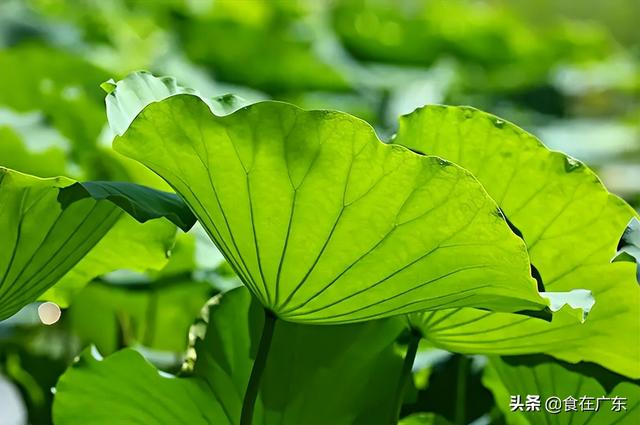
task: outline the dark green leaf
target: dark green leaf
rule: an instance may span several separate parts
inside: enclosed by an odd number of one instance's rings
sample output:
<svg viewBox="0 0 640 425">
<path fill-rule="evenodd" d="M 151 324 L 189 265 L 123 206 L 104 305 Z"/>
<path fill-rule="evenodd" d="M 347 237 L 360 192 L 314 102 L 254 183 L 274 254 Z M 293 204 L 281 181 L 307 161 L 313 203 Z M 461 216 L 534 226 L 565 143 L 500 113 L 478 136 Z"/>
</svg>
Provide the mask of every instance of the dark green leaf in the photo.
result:
<svg viewBox="0 0 640 425">
<path fill-rule="evenodd" d="M 62 376 L 57 384 L 53 407 L 54 422 L 58 425 L 120 425 L 135 423 L 161 425 L 194 424 L 192 425 L 231 424 L 216 397 L 200 378 L 178 378 L 160 373 L 137 352 L 131 349 L 125 349 L 103 359 L 87 350 L 81 355 L 78 361 Z"/>
<path fill-rule="evenodd" d="M 398 425 L 454 425 L 444 418 L 433 413 L 415 413 L 401 419 Z"/>
<path fill-rule="evenodd" d="M 457 424 L 470 424 L 490 411 L 494 404 L 491 394 L 481 383 L 482 371 L 478 366 L 476 358 L 460 355 L 451 355 L 447 358 L 433 363 L 428 370 L 428 381 L 424 384 L 424 388 L 418 388 L 415 396 L 411 398 L 405 397 L 405 402 L 402 411 L 404 415 L 414 412 L 431 412 Z M 428 346 L 428 341 L 423 345 Z"/>
<path fill-rule="evenodd" d="M 67 313 L 75 334 L 86 344 L 93 342 L 101 353 L 108 355 L 120 348 L 120 343 L 129 346 L 142 345 L 149 348 L 181 354 L 186 349 L 187 341 L 186 334 L 193 320 L 198 314 L 202 306 L 214 291 L 208 283 L 194 281 L 187 276 L 179 275 L 157 280 L 146 284 L 132 285 L 112 284 L 101 282 L 93 282 L 76 295 Z"/>
<path fill-rule="evenodd" d="M 214 300 L 208 313 L 208 324 L 202 322 L 194 328 L 193 336 L 206 329 L 206 335 L 195 343 L 195 366 L 191 377 L 169 378 L 160 376 L 154 368 L 133 351 L 125 350 L 100 361 L 87 352 L 62 377 L 57 387 L 54 405 L 54 418 L 57 425 L 95 425 L 125 423 L 134 419 L 142 423 L 167 424 L 238 424 L 245 391 L 255 356 L 264 314 L 259 304 L 251 301 L 251 294 L 244 288 L 238 288 Z M 394 349 L 394 341 L 403 329 L 403 322 L 397 318 L 359 324 L 332 326 L 309 326 L 277 321 L 265 372 L 255 411 L 254 423 L 276 423 L 296 425 L 385 424 L 390 422 L 391 405 L 402 361 Z"/>
<path fill-rule="evenodd" d="M 342 72 L 318 52 L 318 48 L 310 38 L 318 29 L 313 27 L 314 19 L 299 19 L 305 14 L 324 5 L 294 1 L 273 1 L 269 2 L 232 2 L 212 3 L 208 11 L 179 27 L 179 34 L 188 57 L 195 62 L 209 67 L 220 80 L 243 84 L 272 93 L 305 90 L 317 90 L 344 91 L 349 88 L 349 84 Z"/>
<path fill-rule="evenodd" d="M 61 189 L 58 198 L 64 209 L 76 201 L 90 197 L 96 200 L 109 200 L 121 208 L 137 220 L 142 223 L 155 218 L 165 217 L 186 232 L 195 224 L 196 218 L 182 199 L 178 195 L 127 182 L 90 181 L 92 182 L 77 182 L 67 187 Z"/>
<path fill-rule="evenodd" d="M 171 257 L 162 270 L 144 275 L 137 275 L 116 279 L 107 277 L 95 280 L 73 297 L 71 305 L 66 314 L 74 333 L 83 344 L 94 344 L 102 354 L 109 355 L 123 346 L 142 346 L 153 349 L 181 354 L 186 350 L 187 342 L 186 334 L 205 303 L 215 292 L 208 282 L 196 281 L 193 276 L 195 243 L 191 235 L 182 233 L 176 240 L 176 244 L 171 250 Z M 128 249 L 124 246 L 129 256 L 135 256 L 142 249 Z M 152 254 L 146 253 L 145 258 L 153 258 Z M 58 288 L 64 279 L 53 288 Z M 98 261 L 91 263 L 99 267 Z M 154 241 L 149 238 L 149 243 L 153 245 Z M 101 243 L 109 237 L 107 234 Z M 109 263 L 114 263 L 107 257 Z"/>
</svg>

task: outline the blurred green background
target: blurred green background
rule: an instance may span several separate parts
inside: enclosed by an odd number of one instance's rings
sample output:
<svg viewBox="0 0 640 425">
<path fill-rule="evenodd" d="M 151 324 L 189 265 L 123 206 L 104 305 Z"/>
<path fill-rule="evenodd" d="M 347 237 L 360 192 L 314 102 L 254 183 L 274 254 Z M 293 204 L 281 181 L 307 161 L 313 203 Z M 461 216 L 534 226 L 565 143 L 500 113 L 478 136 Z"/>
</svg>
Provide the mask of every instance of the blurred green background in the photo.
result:
<svg viewBox="0 0 640 425">
<path fill-rule="evenodd" d="M 390 139 L 396 130 L 397 117 L 425 104 L 437 103 L 474 106 L 513 121 L 538 136 L 551 148 L 564 151 L 595 168 L 609 189 L 640 207 L 640 38 L 637 28 L 640 17 L 638 0 L 498 0 L 476 1 L 448 0 L 287 0 L 0 0 L 0 165 L 44 177 L 62 174 L 79 179 L 131 180 L 162 187 L 153 177 L 111 150 L 100 82 L 142 69 L 176 77 L 181 85 L 198 89 L 205 97 L 233 93 L 251 101 L 274 99 L 292 102 L 304 108 L 344 110 L 370 122 L 381 137 Z M 138 347 L 155 363 L 174 371 L 184 356 L 187 329 L 209 295 L 238 283 L 200 232 L 180 236 L 167 264 L 167 243 L 173 233 L 162 239 L 158 228 L 151 228 L 157 244 L 133 243 L 140 261 L 130 261 L 129 272 L 104 270 L 93 264 L 83 278 L 94 281 L 83 289 L 71 283 L 53 298 L 71 306 L 54 326 L 42 326 L 33 305 L 8 321 L 0 322 L 0 424 L 50 424 L 51 390 L 61 373 L 82 348 L 94 343 L 104 355 L 126 346 Z M 470 410 L 477 418 L 491 410 L 491 396 L 484 390 Z"/>
</svg>

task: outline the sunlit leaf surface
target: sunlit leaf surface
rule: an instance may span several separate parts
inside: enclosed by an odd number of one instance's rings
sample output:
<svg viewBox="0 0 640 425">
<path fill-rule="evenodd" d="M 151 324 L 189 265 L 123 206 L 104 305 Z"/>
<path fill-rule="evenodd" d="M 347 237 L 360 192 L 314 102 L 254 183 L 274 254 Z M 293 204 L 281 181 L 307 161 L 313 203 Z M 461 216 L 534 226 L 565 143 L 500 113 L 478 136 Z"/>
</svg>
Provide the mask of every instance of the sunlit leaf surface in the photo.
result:
<svg viewBox="0 0 640 425">
<path fill-rule="evenodd" d="M 82 200 L 63 210 L 57 199 L 59 188 L 70 185 L 74 181 L 64 178 L 41 179 L 9 170 L 0 166 L 0 235 L 0 319 L 5 319 L 36 298 L 51 286 L 82 259 L 117 221 L 121 211 L 111 203 L 95 201 L 91 199 Z"/>
<path fill-rule="evenodd" d="M 567 291 L 577 288 L 591 289 L 596 302 L 584 325 L 559 312 L 551 324 L 522 317 L 465 309 L 428 313 L 414 318 L 427 337 L 443 348 L 468 353 L 518 354 L 544 352 L 572 362 L 586 360 L 599 363 L 612 370 L 635 378 L 640 377 L 640 290 L 635 277 L 634 263 L 610 262 L 615 255 L 618 242 L 628 222 L 636 213 L 623 201 L 606 190 L 593 172 L 583 164 L 558 152 L 549 151 L 539 140 L 510 123 L 472 108 L 432 106 L 420 109 L 402 119 L 396 142 L 456 162 L 473 173 L 496 201 L 512 225 L 524 238 L 532 263 L 539 271 L 546 291 Z"/>
<path fill-rule="evenodd" d="M 464 170 L 438 158 L 418 155 L 400 146 L 381 143 L 367 124 L 342 112 L 304 111 L 285 103 L 267 102 L 249 106 L 224 117 L 215 116 L 199 98 L 189 95 L 177 95 L 148 106 L 114 144 L 116 150 L 143 163 L 164 178 L 183 197 L 237 273 L 263 305 L 288 321 L 323 323 L 345 323 L 428 309 L 470 306 L 506 311 L 539 310 L 546 307 L 529 275 L 529 261 L 522 241 L 511 232 L 495 204 L 473 177 Z"/>
</svg>

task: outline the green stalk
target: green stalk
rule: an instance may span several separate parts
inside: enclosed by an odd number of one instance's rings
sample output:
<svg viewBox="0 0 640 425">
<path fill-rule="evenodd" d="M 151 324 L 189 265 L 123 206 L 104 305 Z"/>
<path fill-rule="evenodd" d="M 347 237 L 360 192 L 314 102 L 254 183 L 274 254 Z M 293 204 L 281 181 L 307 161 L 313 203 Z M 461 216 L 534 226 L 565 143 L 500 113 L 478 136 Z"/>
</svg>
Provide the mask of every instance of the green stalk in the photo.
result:
<svg viewBox="0 0 640 425">
<path fill-rule="evenodd" d="M 257 354 L 252 369 L 246 392 L 244 397 L 240 421 L 240 425 L 251 425 L 253 417 L 254 408 L 258 393 L 262 377 L 265 367 L 275 327 L 276 317 L 273 313 L 265 309 L 265 315 L 263 328 Z"/>
<path fill-rule="evenodd" d="M 404 398 L 405 391 L 412 374 L 412 369 L 421 337 L 420 333 L 414 330 L 412 330 L 406 353 L 404 359 L 398 384 L 395 394 L 394 409 L 393 416 L 391 422 L 393 425 L 398 423 Z"/>
<path fill-rule="evenodd" d="M 468 366 L 469 359 L 465 356 L 461 355 L 458 366 L 457 375 L 456 396 L 455 419 L 455 424 L 460 425 L 464 425 L 466 413 L 465 409 L 466 397 L 466 389 Z"/>
<path fill-rule="evenodd" d="M 145 314 L 146 318 L 145 323 L 145 329 L 142 341 L 146 347 L 152 347 L 155 338 L 155 334 L 156 322 L 158 310 L 158 295 L 156 291 L 152 290 L 149 295 L 149 298 L 146 306 L 146 310 Z"/>
</svg>

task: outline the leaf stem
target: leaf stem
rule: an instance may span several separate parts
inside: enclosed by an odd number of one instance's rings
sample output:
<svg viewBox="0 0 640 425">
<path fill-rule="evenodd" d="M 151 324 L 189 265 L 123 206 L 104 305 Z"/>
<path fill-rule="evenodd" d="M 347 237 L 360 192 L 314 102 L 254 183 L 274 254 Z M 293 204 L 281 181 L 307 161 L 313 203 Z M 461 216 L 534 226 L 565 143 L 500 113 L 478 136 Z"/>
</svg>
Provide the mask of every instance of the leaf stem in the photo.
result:
<svg viewBox="0 0 640 425">
<path fill-rule="evenodd" d="M 155 338 L 155 334 L 158 309 L 158 295 L 156 290 L 152 290 L 149 295 L 146 307 L 145 318 L 145 328 L 142 341 L 146 347 L 152 347 Z"/>
<path fill-rule="evenodd" d="M 398 385 L 395 394 L 395 398 L 393 416 L 391 422 L 393 424 L 397 424 L 400 415 L 405 393 L 409 380 L 412 375 L 412 369 L 421 337 L 420 332 L 412 328 L 410 338 L 400 374 Z"/>
<path fill-rule="evenodd" d="M 461 355 L 459 360 L 457 374 L 456 396 L 455 419 L 455 424 L 460 425 L 464 425 L 466 414 L 465 408 L 466 398 L 466 389 L 468 366 L 469 359 L 465 356 Z"/>
<path fill-rule="evenodd" d="M 262 333 L 256 357 L 252 369 L 246 392 L 244 397 L 241 415 L 240 425 L 251 425 L 253 417 L 254 408 L 258 393 L 262 376 L 264 371 L 275 327 L 276 317 L 271 311 L 264 309 L 265 315 Z"/>
</svg>

